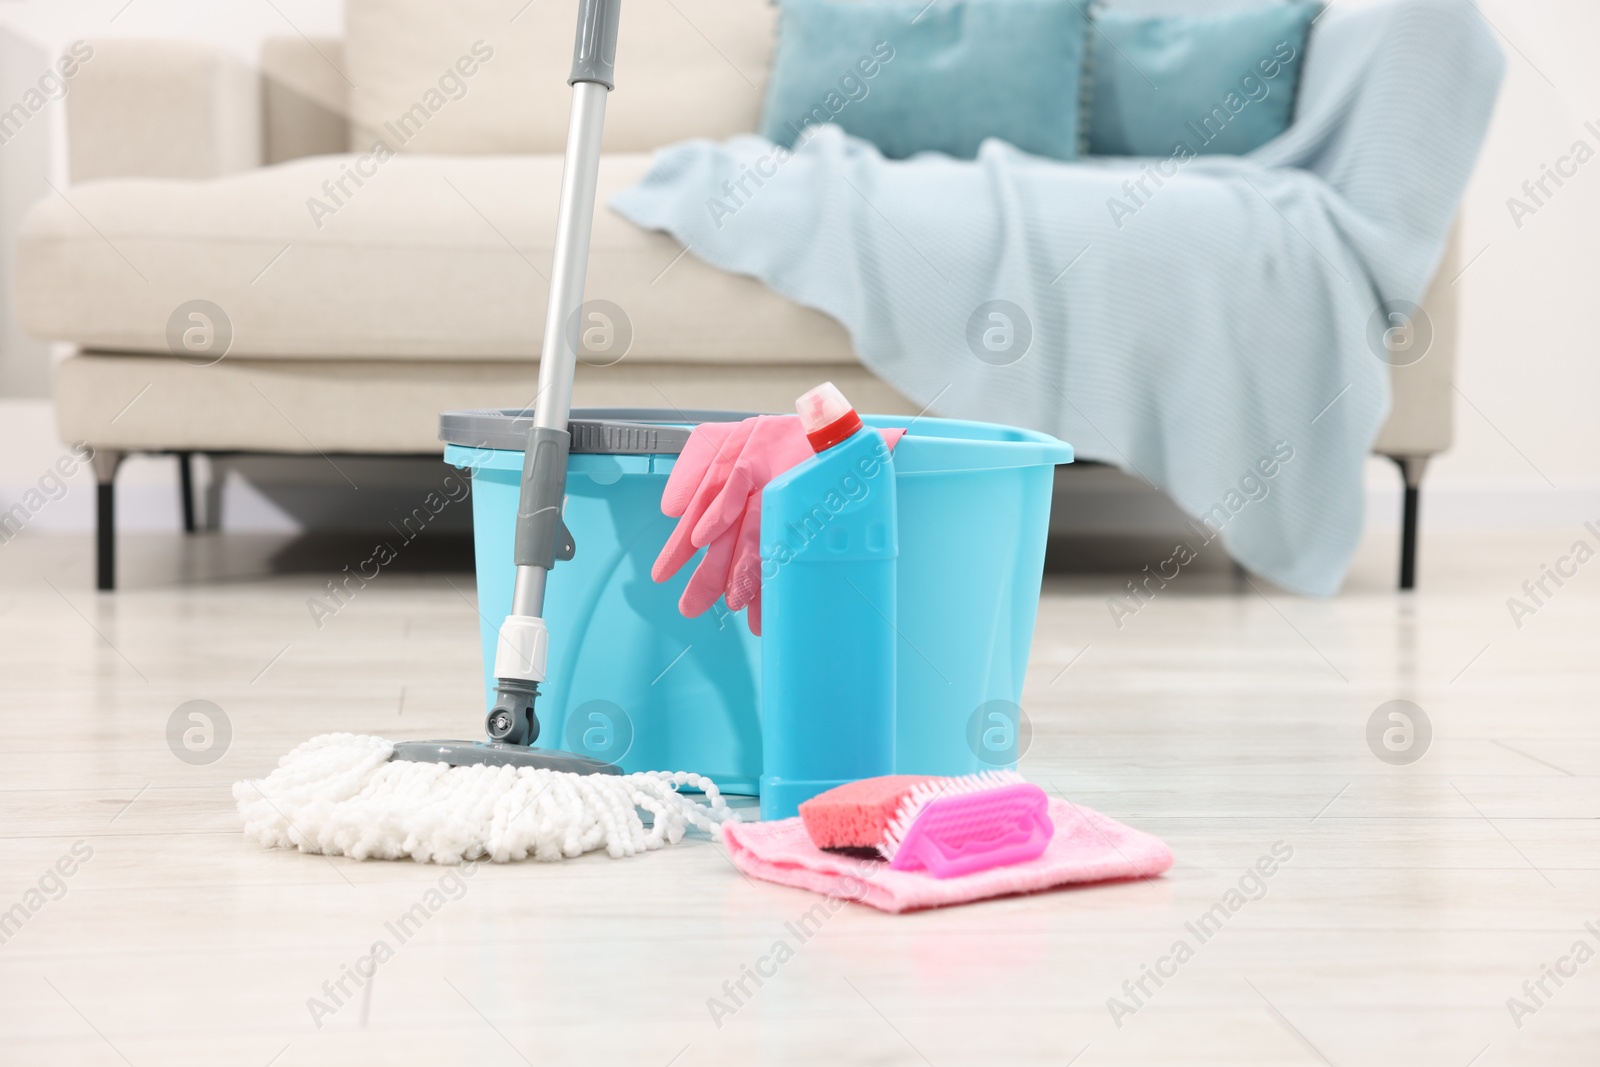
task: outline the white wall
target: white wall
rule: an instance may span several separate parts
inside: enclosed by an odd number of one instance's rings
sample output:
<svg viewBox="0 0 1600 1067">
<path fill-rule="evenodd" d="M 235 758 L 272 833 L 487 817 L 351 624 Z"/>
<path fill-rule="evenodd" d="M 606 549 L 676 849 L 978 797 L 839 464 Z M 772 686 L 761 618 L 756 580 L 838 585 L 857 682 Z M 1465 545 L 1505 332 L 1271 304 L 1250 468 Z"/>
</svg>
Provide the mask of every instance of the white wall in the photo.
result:
<svg viewBox="0 0 1600 1067">
<path fill-rule="evenodd" d="M 0 8 L 0 23 L 46 46 L 58 46 L 79 38 L 108 37 L 162 37 L 203 41 L 225 47 L 244 57 L 254 57 L 259 43 L 265 37 L 302 33 L 310 37 L 338 35 L 343 23 L 343 0 L 214 0 L 14 0 Z"/>
<path fill-rule="evenodd" d="M 1600 128 L 1600 7 L 1591 0 L 1485 0 L 1482 9 L 1501 34 L 1509 71 L 1485 149 L 1465 200 L 1464 257 L 1480 256 L 1459 281 L 1463 299 L 1462 348 L 1457 384 L 1470 404 L 1457 397 L 1457 447 L 1435 462 L 1429 494 L 1447 512 L 1464 499 L 1477 498 L 1482 521 L 1503 524 L 1521 510 L 1531 518 L 1554 517 L 1551 507 L 1583 509 L 1588 518 L 1600 518 L 1600 419 L 1595 412 L 1600 390 L 1600 272 L 1595 263 L 1600 232 L 1600 157 L 1593 160 L 1518 228 L 1505 202 L 1581 138 L 1600 153 L 1600 136 L 1583 128 L 1589 120 Z"/>
<path fill-rule="evenodd" d="M 1455 448 L 1432 466 L 1425 496 L 1425 521 L 1440 525 L 1537 525 L 1600 517 L 1600 420 L 1594 409 L 1600 393 L 1600 273 L 1594 266 L 1600 227 L 1600 157 L 1588 164 L 1520 228 L 1511 220 L 1505 201 L 1582 137 L 1600 152 L 1600 137 L 1583 129 L 1585 120 L 1600 122 L 1600 7 L 1592 0 L 1481 0 L 1487 19 L 1500 31 L 1509 62 L 1508 75 L 1487 144 L 1463 206 L 1465 257 L 1479 256 L 1459 279 L 1464 309 Z M 264 36 L 288 33 L 337 34 L 342 22 L 341 0 L 33 0 L 0 6 L 0 23 L 48 48 L 88 35 L 174 36 L 211 41 L 249 56 Z M 8 401 L 0 410 L 0 500 L 36 477 L 37 455 L 56 452 L 31 438 L 50 424 L 42 402 Z M 1393 522 L 1397 479 L 1391 467 L 1374 459 L 1369 472 L 1373 522 Z M 126 472 L 133 481 L 166 479 L 166 464 Z"/>
</svg>

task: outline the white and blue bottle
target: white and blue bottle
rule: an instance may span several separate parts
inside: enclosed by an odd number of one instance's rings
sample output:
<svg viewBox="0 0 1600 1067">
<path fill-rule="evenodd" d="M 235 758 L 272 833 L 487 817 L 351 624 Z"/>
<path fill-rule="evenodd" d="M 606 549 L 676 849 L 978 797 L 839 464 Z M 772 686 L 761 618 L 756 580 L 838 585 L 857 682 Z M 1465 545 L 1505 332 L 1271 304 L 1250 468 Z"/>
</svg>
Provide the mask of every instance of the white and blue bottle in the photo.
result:
<svg viewBox="0 0 1600 1067">
<path fill-rule="evenodd" d="M 894 772 L 897 631 L 896 596 L 898 541 L 895 479 L 891 451 L 879 431 L 865 425 L 831 381 L 809 391 L 796 402 L 801 422 L 816 453 L 765 486 L 761 502 L 763 772 L 760 783 L 762 819 L 795 817 L 800 803 L 838 784 Z"/>
</svg>

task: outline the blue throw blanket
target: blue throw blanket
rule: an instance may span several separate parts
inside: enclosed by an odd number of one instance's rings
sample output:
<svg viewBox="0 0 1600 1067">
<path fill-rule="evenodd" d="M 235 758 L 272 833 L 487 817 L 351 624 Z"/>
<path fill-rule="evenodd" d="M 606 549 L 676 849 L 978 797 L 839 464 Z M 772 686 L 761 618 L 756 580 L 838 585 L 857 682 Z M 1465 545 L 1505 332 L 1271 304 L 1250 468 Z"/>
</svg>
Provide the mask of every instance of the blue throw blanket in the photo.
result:
<svg viewBox="0 0 1600 1067">
<path fill-rule="evenodd" d="M 791 155 L 756 137 L 688 142 L 661 151 L 644 181 L 614 197 L 612 207 L 640 226 L 667 231 L 712 265 L 748 275 L 844 323 L 863 362 L 911 399 L 940 414 L 1017 424 L 1059 435 L 1084 458 L 1111 462 L 1163 488 L 1243 565 L 1292 591 L 1319 596 L 1337 592 L 1362 532 L 1364 461 L 1389 408 L 1388 367 L 1379 355 L 1392 301 L 1418 301 L 1438 264 L 1487 126 L 1504 63 L 1491 31 L 1467 0 L 1400 0 L 1380 7 L 1327 11 L 1313 31 L 1292 129 L 1248 156 L 1053 163 L 991 139 L 974 162 L 929 155 L 889 163 L 870 145 L 825 126 Z"/>
</svg>

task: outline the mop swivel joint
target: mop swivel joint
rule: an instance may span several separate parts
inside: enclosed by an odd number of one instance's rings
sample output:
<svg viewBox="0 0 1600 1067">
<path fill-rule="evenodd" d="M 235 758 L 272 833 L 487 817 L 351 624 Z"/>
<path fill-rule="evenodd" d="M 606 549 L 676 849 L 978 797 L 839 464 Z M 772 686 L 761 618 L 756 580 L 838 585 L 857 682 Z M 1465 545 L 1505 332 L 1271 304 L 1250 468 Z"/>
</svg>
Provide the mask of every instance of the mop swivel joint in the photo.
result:
<svg viewBox="0 0 1600 1067">
<path fill-rule="evenodd" d="M 536 616 L 514 614 L 507 617 L 501 628 L 495 664 L 497 699 L 487 718 L 487 732 L 490 739 L 511 744 L 532 744 L 539 734 L 539 725 L 533 709 L 539 683 L 545 679 L 548 653 L 548 630 L 543 619 Z"/>
<path fill-rule="evenodd" d="M 497 680 L 496 700 L 487 717 L 486 731 L 491 741 L 514 745 L 532 745 L 539 735 L 540 727 L 534 708 L 538 692 L 538 683 L 502 678 Z"/>
</svg>

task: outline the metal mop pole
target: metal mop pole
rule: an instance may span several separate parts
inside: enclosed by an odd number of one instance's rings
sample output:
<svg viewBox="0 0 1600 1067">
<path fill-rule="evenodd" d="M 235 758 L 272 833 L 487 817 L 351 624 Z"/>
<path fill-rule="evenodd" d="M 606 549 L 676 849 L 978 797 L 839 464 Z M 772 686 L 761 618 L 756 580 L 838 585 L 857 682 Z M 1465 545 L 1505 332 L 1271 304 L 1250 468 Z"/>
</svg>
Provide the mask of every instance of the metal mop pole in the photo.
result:
<svg viewBox="0 0 1600 1067">
<path fill-rule="evenodd" d="M 516 575 L 511 613 L 502 625 L 496 656 L 497 697 L 486 723 L 491 741 L 530 745 L 540 733 L 533 706 L 546 672 L 548 632 L 542 616 L 547 575 L 557 559 L 571 559 L 575 547 L 561 517 L 570 442 L 568 428 L 594 208 L 607 93 L 614 88 L 613 72 L 620 0 L 581 0 L 571 75 L 573 94 L 533 423 L 526 446 L 515 542 Z"/>
</svg>

